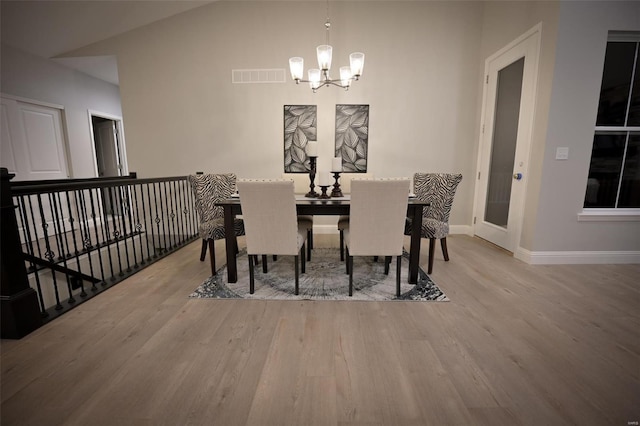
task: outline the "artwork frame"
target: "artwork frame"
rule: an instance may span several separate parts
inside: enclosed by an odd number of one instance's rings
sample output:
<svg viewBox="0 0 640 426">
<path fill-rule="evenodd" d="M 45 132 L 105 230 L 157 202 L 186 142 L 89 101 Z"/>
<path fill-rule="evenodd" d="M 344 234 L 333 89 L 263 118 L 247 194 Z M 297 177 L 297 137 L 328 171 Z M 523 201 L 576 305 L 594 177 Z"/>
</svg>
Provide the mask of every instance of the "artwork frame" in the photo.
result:
<svg viewBox="0 0 640 426">
<path fill-rule="evenodd" d="M 354 173 L 366 173 L 368 160 L 369 118 L 369 105 L 336 104 L 335 129 L 335 156 L 342 158 L 342 164 L 343 172 Z"/>
<path fill-rule="evenodd" d="M 317 105 L 284 105 L 283 113 L 284 129 L 284 173 L 308 173 L 310 170 L 310 161 L 306 151 L 306 146 L 308 142 L 317 140 Z"/>
</svg>

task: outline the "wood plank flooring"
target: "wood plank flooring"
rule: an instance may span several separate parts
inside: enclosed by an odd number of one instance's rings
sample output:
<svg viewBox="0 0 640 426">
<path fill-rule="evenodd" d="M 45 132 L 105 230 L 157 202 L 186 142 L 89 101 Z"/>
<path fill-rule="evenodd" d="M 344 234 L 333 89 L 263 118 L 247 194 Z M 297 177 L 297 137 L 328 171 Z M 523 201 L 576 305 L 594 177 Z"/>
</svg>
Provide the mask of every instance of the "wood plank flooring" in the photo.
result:
<svg viewBox="0 0 640 426">
<path fill-rule="evenodd" d="M 209 262 L 199 262 L 200 240 L 157 263 L 18 341 L 1 341 L 1 425 L 19 425 L 458 425 L 627 425 L 640 420 L 640 265 L 582 265 L 530 266 L 480 239 L 455 234 L 448 239 L 451 262 L 444 262 L 438 250 L 432 277 L 452 301 L 447 303 L 211 300 L 188 299 L 187 295 L 208 276 Z M 338 236 L 315 235 L 315 246 L 338 246 Z M 224 247 L 221 241 L 216 244 L 218 264 L 224 261 Z M 426 266 L 428 242 L 423 240 L 421 265 Z"/>
</svg>

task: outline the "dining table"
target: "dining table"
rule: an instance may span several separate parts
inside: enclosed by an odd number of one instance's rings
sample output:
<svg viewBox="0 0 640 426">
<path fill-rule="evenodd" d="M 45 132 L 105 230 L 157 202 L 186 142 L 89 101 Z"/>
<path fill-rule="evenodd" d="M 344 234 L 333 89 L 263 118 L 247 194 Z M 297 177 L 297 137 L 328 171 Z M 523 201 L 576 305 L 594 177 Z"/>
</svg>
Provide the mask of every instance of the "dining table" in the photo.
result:
<svg viewBox="0 0 640 426">
<path fill-rule="evenodd" d="M 238 281 L 236 256 L 237 238 L 234 231 L 234 221 L 235 217 L 242 214 L 241 204 L 238 195 L 217 202 L 216 205 L 222 207 L 224 211 L 224 219 L 226 251 L 228 283 L 234 283 Z M 418 279 L 423 208 L 429 206 L 429 202 L 419 200 L 414 197 L 407 196 L 407 216 L 412 222 L 409 258 L 408 282 L 415 285 Z M 334 197 L 326 199 L 312 198 L 301 195 L 296 195 L 296 209 L 298 215 L 327 215 L 348 216 L 350 211 L 350 197 L 348 193 L 343 197 Z"/>
</svg>

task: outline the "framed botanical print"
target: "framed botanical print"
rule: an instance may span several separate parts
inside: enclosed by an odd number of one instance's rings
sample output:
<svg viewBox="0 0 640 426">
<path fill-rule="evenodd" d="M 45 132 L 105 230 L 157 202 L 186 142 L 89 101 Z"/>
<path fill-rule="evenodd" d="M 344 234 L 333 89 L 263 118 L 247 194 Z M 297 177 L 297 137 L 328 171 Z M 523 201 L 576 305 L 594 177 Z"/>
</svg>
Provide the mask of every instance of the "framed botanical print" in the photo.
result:
<svg viewBox="0 0 640 426">
<path fill-rule="evenodd" d="M 338 104 L 336 108 L 335 139 L 335 157 L 342 157 L 342 168 L 344 172 L 357 173 L 367 173 L 367 161 L 369 126 L 369 105 L 342 105 Z"/>
<path fill-rule="evenodd" d="M 317 105 L 284 105 L 284 172 L 289 173 L 306 173 L 310 171 L 310 162 L 306 152 L 306 146 L 309 141 L 316 141 L 317 137 Z"/>
</svg>

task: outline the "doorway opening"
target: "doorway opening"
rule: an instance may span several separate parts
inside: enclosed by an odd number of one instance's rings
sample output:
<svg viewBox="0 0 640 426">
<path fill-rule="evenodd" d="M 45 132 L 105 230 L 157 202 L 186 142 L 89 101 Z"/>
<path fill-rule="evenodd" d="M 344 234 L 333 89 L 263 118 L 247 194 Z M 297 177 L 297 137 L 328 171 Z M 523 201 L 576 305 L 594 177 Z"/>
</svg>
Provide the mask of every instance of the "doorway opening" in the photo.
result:
<svg viewBox="0 0 640 426">
<path fill-rule="evenodd" d="M 122 119 L 120 118 L 90 111 L 89 113 L 95 158 L 95 169 L 98 177 L 115 177 L 128 175 L 128 169 L 126 163 L 126 153 L 124 147 L 124 140 L 122 128 Z M 101 195 L 103 205 L 107 212 L 112 215 L 121 215 L 126 209 L 127 199 L 126 194 L 120 194 L 110 191 L 103 191 Z"/>
</svg>

